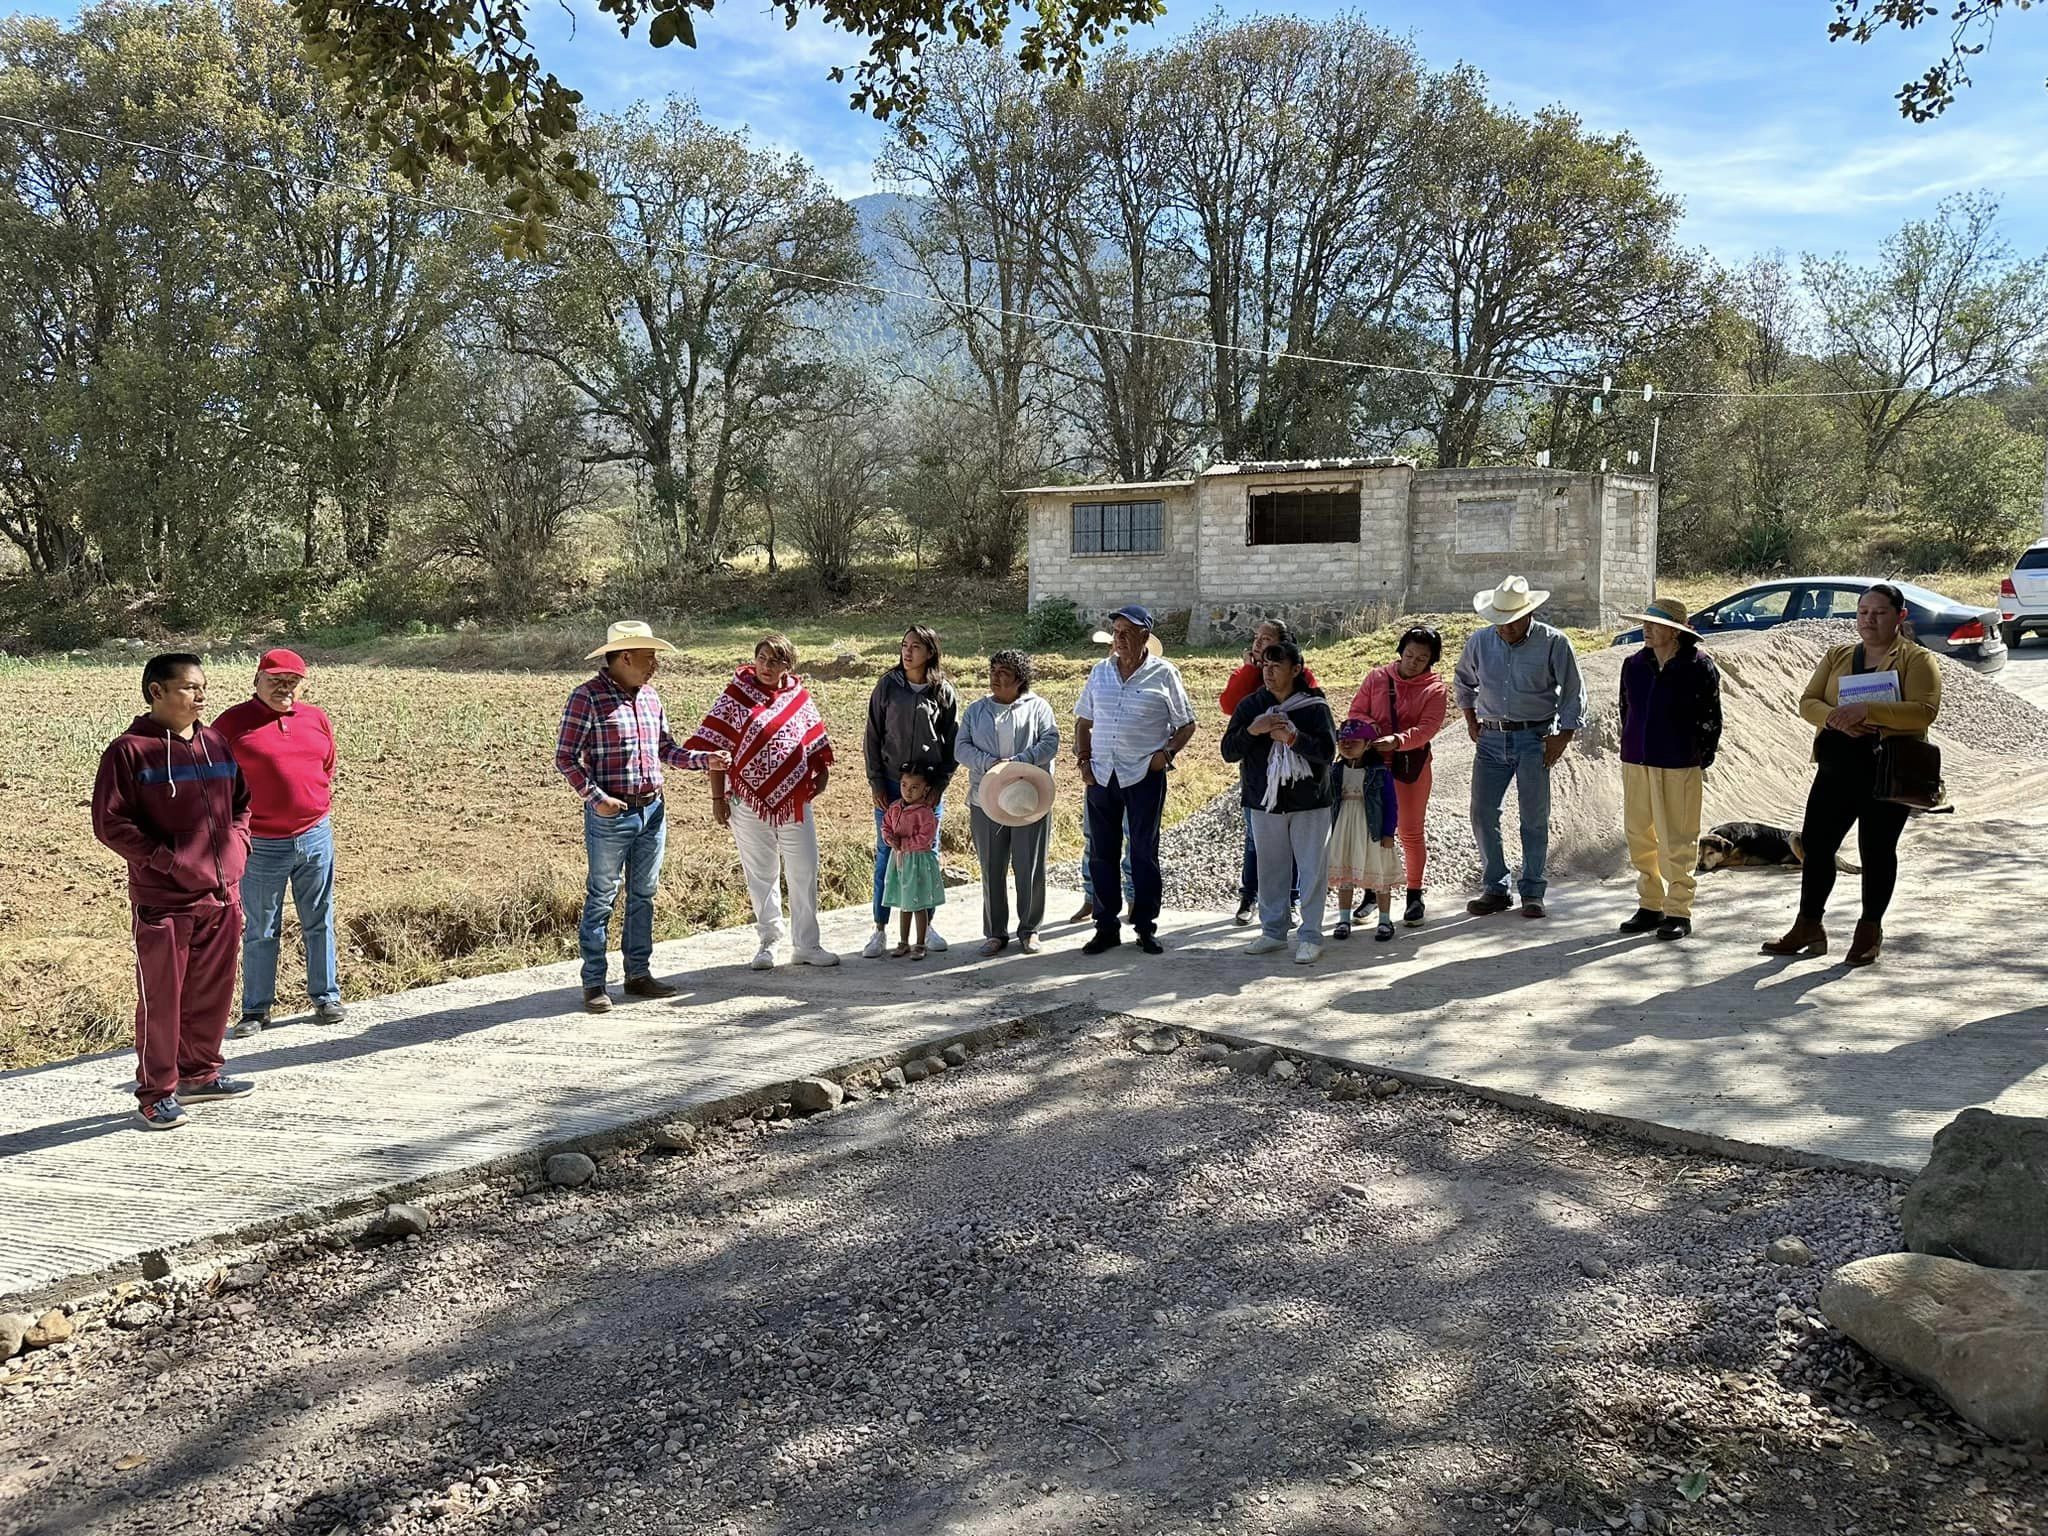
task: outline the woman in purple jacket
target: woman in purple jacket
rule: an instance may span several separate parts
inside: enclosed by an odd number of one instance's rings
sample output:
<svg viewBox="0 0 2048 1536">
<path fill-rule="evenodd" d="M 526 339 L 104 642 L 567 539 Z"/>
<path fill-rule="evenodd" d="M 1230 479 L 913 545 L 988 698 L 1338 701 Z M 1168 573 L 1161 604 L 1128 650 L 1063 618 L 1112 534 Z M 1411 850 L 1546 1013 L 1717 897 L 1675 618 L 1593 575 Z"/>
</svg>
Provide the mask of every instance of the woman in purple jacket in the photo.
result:
<svg viewBox="0 0 2048 1536">
<path fill-rule="evenodd" d="M 1703 798 L 1703 773 L 1715 758 L 1722 730 L 1719 673 L 1711 658 L 1698 648 L 1699 634 L 1687 625 L 1688 609 L 1674 599 L 1660 599 L 1632 617 L 1644 623 L 1645 644 L 1622 664 L 1620 688 L 1624 823 L 1630 859 L 1639 876 L 1639 908 L 1619 929 L 1627 935 L 1654 931 L 1660 940 L 1678 940 L 1690 934 Z"/>
</svg>

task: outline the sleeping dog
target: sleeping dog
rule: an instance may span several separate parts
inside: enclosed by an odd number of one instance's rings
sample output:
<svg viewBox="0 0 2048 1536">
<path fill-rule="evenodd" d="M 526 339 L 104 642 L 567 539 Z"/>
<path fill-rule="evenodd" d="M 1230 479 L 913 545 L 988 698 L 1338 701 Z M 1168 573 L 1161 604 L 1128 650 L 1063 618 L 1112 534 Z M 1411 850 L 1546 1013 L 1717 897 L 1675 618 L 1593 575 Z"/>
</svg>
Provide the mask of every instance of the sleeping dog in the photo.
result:
<svg viewBox="0 0 2048 1536">
<path fill-rule="evenodd" d="M 1700 839 L 1697 873 L 1725 868 L 1795 866 L 1803 864 L 1803 840 L 1798 832 L 1751 822 L 1732 822 L 1716 825 Z M 1856 867 L 1837 856 L 1837 868 L 1856 873 Z"/>
</svg>

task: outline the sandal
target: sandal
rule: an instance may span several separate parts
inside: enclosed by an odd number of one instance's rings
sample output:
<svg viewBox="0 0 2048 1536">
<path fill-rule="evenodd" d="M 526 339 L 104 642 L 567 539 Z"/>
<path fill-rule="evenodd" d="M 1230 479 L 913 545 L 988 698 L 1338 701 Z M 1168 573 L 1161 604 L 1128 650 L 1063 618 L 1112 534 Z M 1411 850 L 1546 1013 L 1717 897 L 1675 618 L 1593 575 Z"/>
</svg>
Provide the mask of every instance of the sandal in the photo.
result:
<svg viewBox="0 0 2048 1536">
<path fill-rule="evenodd" d="M 926 957 L 927 949 L 925 944 L 920 943 L 910 947 L 909 956 L 913 961 L 921 961 Z"/>
<path fill-rule="evenodd" d="M 1332 934 L 1333 939 L 1340 941 L 1348 940 L 1352 931 L 1352 924 L 1348 917 L 1340 919 L 1335 925 Z"/>
<path fill-rule="evenodd" d="M 906 941 L 898 944 L 890 953 L 892 958 L 903 958 L 912 954 L 911 946 Z M 918 951 L 920 958 L 922 953 L 922 945 Z"/>
</svg>

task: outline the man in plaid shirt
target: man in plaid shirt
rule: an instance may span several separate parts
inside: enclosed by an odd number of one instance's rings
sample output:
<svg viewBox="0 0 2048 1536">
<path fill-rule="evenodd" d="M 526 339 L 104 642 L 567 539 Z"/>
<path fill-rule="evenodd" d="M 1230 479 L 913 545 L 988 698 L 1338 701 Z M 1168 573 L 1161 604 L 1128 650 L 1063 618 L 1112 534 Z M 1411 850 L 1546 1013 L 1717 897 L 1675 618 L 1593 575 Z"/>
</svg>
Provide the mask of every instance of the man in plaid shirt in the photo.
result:
<svg viewBox="0 0 2048 1536">
<path fill-rule="evenodd" d="M 727 753 L 683 750 L 671 735 L 662 705 L 651 683 L 661 655 L 675 650 L 639 620 L 611 624 L 605 642 L 586 659 L 604 658 L 602 670 L 572 691 L 562 716 L 555 766 L 583 800 L 588 877 L 579 934 L 584 1005 L 588 1012 L 605 1013 L 613 1006 L 606 989 L 608 928 L 622 875 L 628 892 L 622 943 L 626 994 L 646 998 L 673 997 L 677 991 L 650 976 L 654 904 L 666 844 L 662 765 L 689 770 L 722 770 L 730 766 Z"/>
</svg>

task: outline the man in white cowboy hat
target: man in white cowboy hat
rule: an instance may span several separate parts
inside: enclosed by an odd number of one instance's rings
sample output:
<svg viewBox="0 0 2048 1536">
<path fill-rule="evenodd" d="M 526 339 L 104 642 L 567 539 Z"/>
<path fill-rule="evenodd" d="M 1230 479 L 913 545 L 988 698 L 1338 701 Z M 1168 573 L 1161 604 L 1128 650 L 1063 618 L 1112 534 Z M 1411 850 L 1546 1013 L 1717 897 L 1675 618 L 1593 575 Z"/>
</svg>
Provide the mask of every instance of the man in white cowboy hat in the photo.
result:
<svg viewBox="0 0 2048 1536">
<path fill-rule="evenodd" d="M 1643 623 L 1644 646 L 1623 663 L 1619 687 L 1624 828 L 1631 861 L 1638 873 L 1639 907 L 1619 928 L 1624 934 L 1655 932 L 1660 940 L 1679 940 L 1690 934 L 1702 813 L 1703 775 L 1717 753 L 1722 727 L 1719 671 L 1700 648 L 1685 605 L 1669 598 L 1656 600 L 1631 617 Z"/>
<path fill-rule="evenodd" d="M 583 800 L 588 876 L 579 936 L 585 1010 L 602 1014 L 613 1006 L 606 988 L 608 926 L 622 875 L 628 892 L 622 948 L 626 994 L 646 998 L 672 997 L 677 990 L 652 978 L 653 910 L 665 848 L 663 766 L 703 771 L 730 767 L 726 752 L 684 751 L 671 734 L 660 699 L 651 685 L 661 655 L 675 651 L 643 621 L 625 620 L 610 624 L 605 640 L 586 659 L 604 658 L 601 670 L 570 693 L 560 727 L 555 761 L 557 769 Z"/>
<path fill-rule="evenodd" d="M 1453 694 L 1477 749 L 1471 782 L 1470 813 L 1483 864 L 1484 890 L 1467 907 L 1473 915 L 1491 915 L 1513 907 L 1501 829 L 1501 810 L 1510 782 L 1517 790 L 1523 864 L 1518 884 L 1523 917 L 1543 918 L 1551 796 L 1550 772 L 1584 722 L 1585 692 L 1575 655 L 1565 634 L 1533 616 L 1550 594 L 1517 574 L 1474 596 L 1474 608 L 1489 625 L 1470 636 L 1455 667 Z"/>
</svg>

